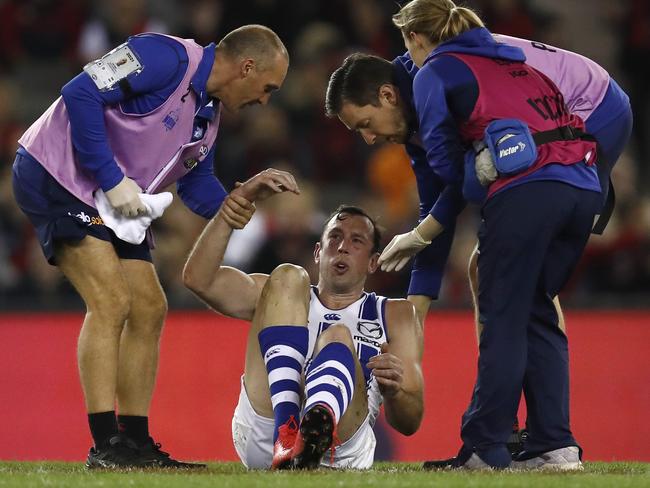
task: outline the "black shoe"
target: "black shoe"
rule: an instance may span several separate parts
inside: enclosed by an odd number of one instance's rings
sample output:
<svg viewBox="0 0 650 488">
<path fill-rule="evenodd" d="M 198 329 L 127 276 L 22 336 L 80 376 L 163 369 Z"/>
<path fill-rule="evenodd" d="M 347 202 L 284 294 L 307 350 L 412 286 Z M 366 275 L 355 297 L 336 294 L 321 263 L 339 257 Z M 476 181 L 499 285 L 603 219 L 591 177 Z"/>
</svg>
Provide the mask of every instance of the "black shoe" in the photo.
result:
<svg viewBox="0 0 650 488">
<path fill-rule="evenodd" d="M 466 467 L 470 469 L 477 469 L 474 467 L 470 466 L 468 462 L 470 462 L 473 455 L 474 455 L 473 451 L 469 450 L 463 446 L 462 446 L 456 456 L 446 459 L 425 461 L 423 464 L 423 469 L 428 470 L 444 470 L 457 469 L 462 467 Z M 475 457 L 479 460 L 479 463 L 486 464 L 476 455 Z"/>
<path fill-rule="evenodd" d="M 86 462 L 86 469 L 128 469 L 141 467 L 139 457 L 139 450 L 132 440 L 119 434 L 112 437 L 102 447 L 91 447 Z"/>
<path fill-rule="evenodd" d="M 459 467 L 459 465 L 457 457 L 447 458 L 449 459 L 425 461 L 423 464 L 423 469 L 428 470 L 440 470 L 453 469 Z"/>
<path fill-rule="evenodd" d="M 155 442 L 150 436 L 147 443 L 139 447 L 139 462 L 142 467 L 151 468 L 193 469 L 200 469 L 207 468 L 207 464 L 197 463 L 191 463 L 179 461 L 171 458 L 170 454 L 161 450 L 161 444 Z"/>
<path fill-rule="evenodd" d="M 524 449 L 524 443 L 528 436 L 528 432 L 525 428 L 521 430 L 513 430 L 507 442 L 507 447 L 511 454 L 513 459 L 521 453 Z"/>
<path fill-rule="evenodd" d="M 292 456 L 291 467 L 294 469 L 314 469 L 318 468 L 323 455 L 328 449 L 332 448 L 336 437 L 336 427 L 333 412 L 325 405 L 317 404 L 306 412 L 300 424 L 299 432 L 292 450 Z"/>
</svg>

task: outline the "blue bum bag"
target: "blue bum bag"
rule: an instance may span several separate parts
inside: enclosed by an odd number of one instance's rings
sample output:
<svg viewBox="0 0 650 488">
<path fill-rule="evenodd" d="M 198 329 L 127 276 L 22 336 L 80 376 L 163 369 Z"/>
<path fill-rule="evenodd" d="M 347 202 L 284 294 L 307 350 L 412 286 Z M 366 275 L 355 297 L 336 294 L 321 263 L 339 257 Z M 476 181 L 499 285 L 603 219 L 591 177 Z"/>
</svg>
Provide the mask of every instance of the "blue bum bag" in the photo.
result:
<svg viewBox="0 0 650 488">
<path fill-rule="evenodd" d="M 503 176 L 510 176 L 524 171 L 533 165 L 537 157 L 537 147 L 527 124 L 517 119 L 500 119 L 492 122 L 485 128 L 485 141 L 491 154 L 495 166 L 499 174 Z"/>
</svg>

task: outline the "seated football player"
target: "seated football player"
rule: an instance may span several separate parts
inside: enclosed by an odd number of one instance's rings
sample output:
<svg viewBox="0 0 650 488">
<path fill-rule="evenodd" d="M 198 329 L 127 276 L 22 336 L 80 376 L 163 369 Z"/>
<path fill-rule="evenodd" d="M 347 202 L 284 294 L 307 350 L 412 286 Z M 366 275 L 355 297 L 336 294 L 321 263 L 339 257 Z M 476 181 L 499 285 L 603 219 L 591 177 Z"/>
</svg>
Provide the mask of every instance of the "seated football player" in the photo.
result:
<svg viewBox="0 0 650 488">
<path fill-rule="evenodd" d="M 314 258 L 319 270 L 318 285 L 311 285 L 306 270 L 291 264 L 280 265 L 270 274 L 249 274 L 221 264 L 233 229 L 244 227 L 252 215 L 255 202 L 281 192 L 300 192 L 292 176 L 284 171 L 268 170 L 257 175 L 230 193 L 215 218 L 207 225 L 188 258 L 183 275 L 185 284 L 212 308 L 221 314 L 251 322 L 239 400 L 232 421 L 233 442 L 241 461 L 249 468 L 310 469 L 322 466 L 362 469 L 372 467 L 376 442 L 372 428 L 383 403 L 388 424 L 404 435 L 414 434 L 419 426 L 423 415 L 422 330 L 413 305 L 404 299 L 388 299 L 363 290 L 367 276 L 376 270 L 381 235 L 375 223 L 360 207 L 340 206 L 326 222 L 319 242 L 315 243 Z"/>
</svg>

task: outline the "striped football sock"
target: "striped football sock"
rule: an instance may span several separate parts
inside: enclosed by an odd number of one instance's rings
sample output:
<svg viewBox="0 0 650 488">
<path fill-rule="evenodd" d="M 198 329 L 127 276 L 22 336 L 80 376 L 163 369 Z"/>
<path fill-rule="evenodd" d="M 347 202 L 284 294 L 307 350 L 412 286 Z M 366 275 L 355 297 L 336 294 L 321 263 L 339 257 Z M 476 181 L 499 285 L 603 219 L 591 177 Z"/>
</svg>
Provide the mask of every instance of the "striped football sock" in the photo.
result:
<svg viewBox="0 0 650 488">
<path fill-rule="evenodd" d="M 345 344 L 334 342 L 325 346 L 316 356 L 310 365 L 307 372 L 305 389 L 306 393 L 306 399 L 305 412 L 317 404 L 323 404 L 327 406 L 333 411 L 336 423 L 338 423 L 348 407 L 354 391 L 355 365 L 353 354 Z"/>
<path fill-rule="evenodd" d="M 309 333 L 307 328 L 302 326 L 278 326 L 265 327 L 258 335 L 258 339 L 268 374 L 268 380 L 275 420 L 274 443 L 277 439 L 279 427 L 289 421 L 292 416 L 298 421 L 300 409 L 301 376 L 308 348 Z"/>
</svg>

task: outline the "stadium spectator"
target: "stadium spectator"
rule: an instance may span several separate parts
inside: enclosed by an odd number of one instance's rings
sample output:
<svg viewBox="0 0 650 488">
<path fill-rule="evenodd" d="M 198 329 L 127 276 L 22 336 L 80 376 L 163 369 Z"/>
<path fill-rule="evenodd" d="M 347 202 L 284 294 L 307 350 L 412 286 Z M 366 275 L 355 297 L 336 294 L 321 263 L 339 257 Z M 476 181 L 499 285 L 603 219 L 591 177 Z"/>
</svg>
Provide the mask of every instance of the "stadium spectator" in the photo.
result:
<svg viewBox="0 0 650 488">
<path fill-rule="evenodd" d="M 168 33 L 169 29 L 165 22 L 150 15 L 147 6 L 147 0 L 116 0 L 109 2 L 102 2 L 94 16 L 83 25 L 79 38 L 78 49 L 78 56 L 84 64 L 98 58 L 121 43 L 124 39 L 137 34 L 147 32 Z"/>
<path fill-rule="evenodd" d="M 620 26 L 622 41 L 620 59 L 622 69 L 627 76 L 627 84 L 634 109 L 634 133 L 635 149 L 639 159 L 643 164 L 639 164 L 639 177 L 640 187 L 647 195 L 650 182 L 650 170 L 647 163 L 650 159 L 650 154 L 647 141 L 650 134 L 650 96 L 648 89 L 650 82 L 650 38 L 650 4 L 643 0 L 631 0 L 623 3 L 628 9 Z"/>
<path fill-rule="evenodd" d="M 291 162 L 297 173 L 318 185 L 313 220 L 320 221 L 323 211 L 342 200 L 362 206 L 383 217 L 380 222 L 387 234 L 402 233 L 404 228 L 387 223 L 388 214 L 365 165 L 373 152 L 340 125 L 323 117 L 322 99 L 329 73 L 338 66 L 351 47 L 369 42 L 359 37 L 351 10 L 355 3 L 345 0 L 285 3 L 267 18 L 273 23 L 291 8 L 291 21 L 285 43 L 292 56 L 292 67 L 280 97 L 274 97 L 273 104 L 288 115 L 293 148 Z M 73 37 L 74 23 L 87 24 L 92 19 L 101 24 L 109 24 L 105 14 L 110 7 L 99 2 L 70 2 L 82 9 L 64 22 L 69 43 L 63 52 L 41 42 L 42 54 L 31 55 L 24 36 L 11 35 L 21 23 L 14 14 L 19 10 L 39 3 L 8 0 L 0 4 L 5 25 L 1 32 L 5 40 L 0 46 L 4 79 L 8 78 L 15 90 L 7 105 L 13 107 L 17 130 L 5 132 L 7 145 L 13 147 L 25 123 L 30 124 L 58 94 L 61 86 L 82 67 L 75 53 L 79 42 Z M 620 16 L 605 25 L 597 16 L 575 29 L 573 13 L 581 7 L 565 2 L 545 3 L 543 16 L 528 8 L 535 3 L 517 1 L 531 14 L 536 40 L 591 50 L 611 74 L 618 68 L 606 56 L 621 46 L 621 54 L 628 56 L 623 86 L 630 91 L 638 121 L 644 114 L 632 85 L 642 86 L 643 58 L 634 47 L 629 53 L 623 49 L 632 32 L 640 32 L 630 24 L 641 25 L 644 18 L 640 7 L 622 23 Z M 42 267 L 37 254 L 25 251 L 32 248 L 33 232 L 12 229 L 30 227 L 23 215 L 14 216 L 7 206 L 0 208 L 0 220 L 7 230 L 5 243 L 17 250 L 9 266 L 14 278 L 4 282 L 1 308 L 5 310 L 38 309 L 80 309 L 82 304 L 66 280 L 49 278 L 44 282 L 37 281 L 45 275 L 38 270 L 47 269 L 54 276 L 59 270 Z M 614 249 L 600 243 L 620 238 L 625 226 L 618 226 L 616 213 L 604 236 L 590 239 L 587 250 L 593 249 L 599 257 L 587 260 L 563 293 L 563 300 L 568 307 L 642 306 L 650 289 L 635 273 L 643 269 L 637 266 L 632 274 L 611 253 Z M 236 2 L 163 0 L 148 4 L 145 16 L 162 23 L 180 37 L 204 39 L 210 27 L 215 36 L 229 27 L 250 22 L 265 2 L 243 0 Z M 466 263 L 472 248 L 471 233 L 477 223 L 472 210 L 458 220 L 454 246 L 450 252 L 445 273 L 446 279 L 439 291 L 437 307 L 469 307 L 472 297 L 466 284 Z M 248 120 L 252 113 L 247 112 L 245 117 L 221 116 L 217 174 L 226 187 L 255 173 L 242 155 L 247 146 Z M 196 234 L 190 231 L 187 235 L 177 235 L 168 243 L 165 238 L 159 239 L 153 258 L 165 286 L 170 308 L 199 306 L 197 300 L 180 285 L 181 261 L 171 255 L 171 247 L 189 249 Z M 643 216 L 646 204 L 639 194 L 649 188 L 638 151 L 644 147 L 636 145 L 630 153 L 629 170 L 637 176 L 624 212 Z M 409 269 L 397 274 L 376 273 L 370 277 L 369 286 L 383 295 L 400 296 L 409 278 Z M 393 57 L 404 51 L 398 30 L 382 28 L 383 33 L 392 33 L 386 55 Z M 154 224 L 163 232 L 173 232 L 174 210 L 170 209 Z M 520 26 L 515 24 L 516 16 L 502 16 L 497 32 L 515 33 Z M 376 0 L 374 6 L 386 22 L 396 5 L 388 0 Z M 650 247 L 640 245 L 635 254 L 642 263 L 650 260 Z M 614 10 L 629 11 L 634 1 L 609 5 L 602 15 Z M 36 22 L 48 23 L 57 16 L 44 19 L 42 13 L 52 12 L 52 6 L 36 11 Z M 342 182 L 338 175 L 351 166 L 356 168 L 350 182 Z M 598 27 L 621 26 L 613 34 L 589 27 L 595 22 Z M 203 20 L 202 27 L 190 27 L 189 13 Z M 621 175 L 617 175 L 617 200 L 623 199 L 619 188 Z M 509 1 L 492 7 L 513 9 Z M 604 277 L 616 275 L 616 287 Z M 549 39 L 549 26 L 560 35 Z M 13 155 L 1 161 L 10 167 Z M 267 216 L 275 221 L 274 209 L 270 208 Z M 641 141 L 642 124 L 635 124 Z M 214 18 L 220 4 L 222 16 Z M 246 250 L 255 255 L 255 245 Z M 468 2 L 473 6 L 489 2 Z M 309 261 L 295 263 L 308 267 Z M 277 32 L 281 26 L 270 24 Z M 57 3 L 57 9 L 69 1 Z M 544 19 L 553 18 L 552 26 Z"/>
</svg>

